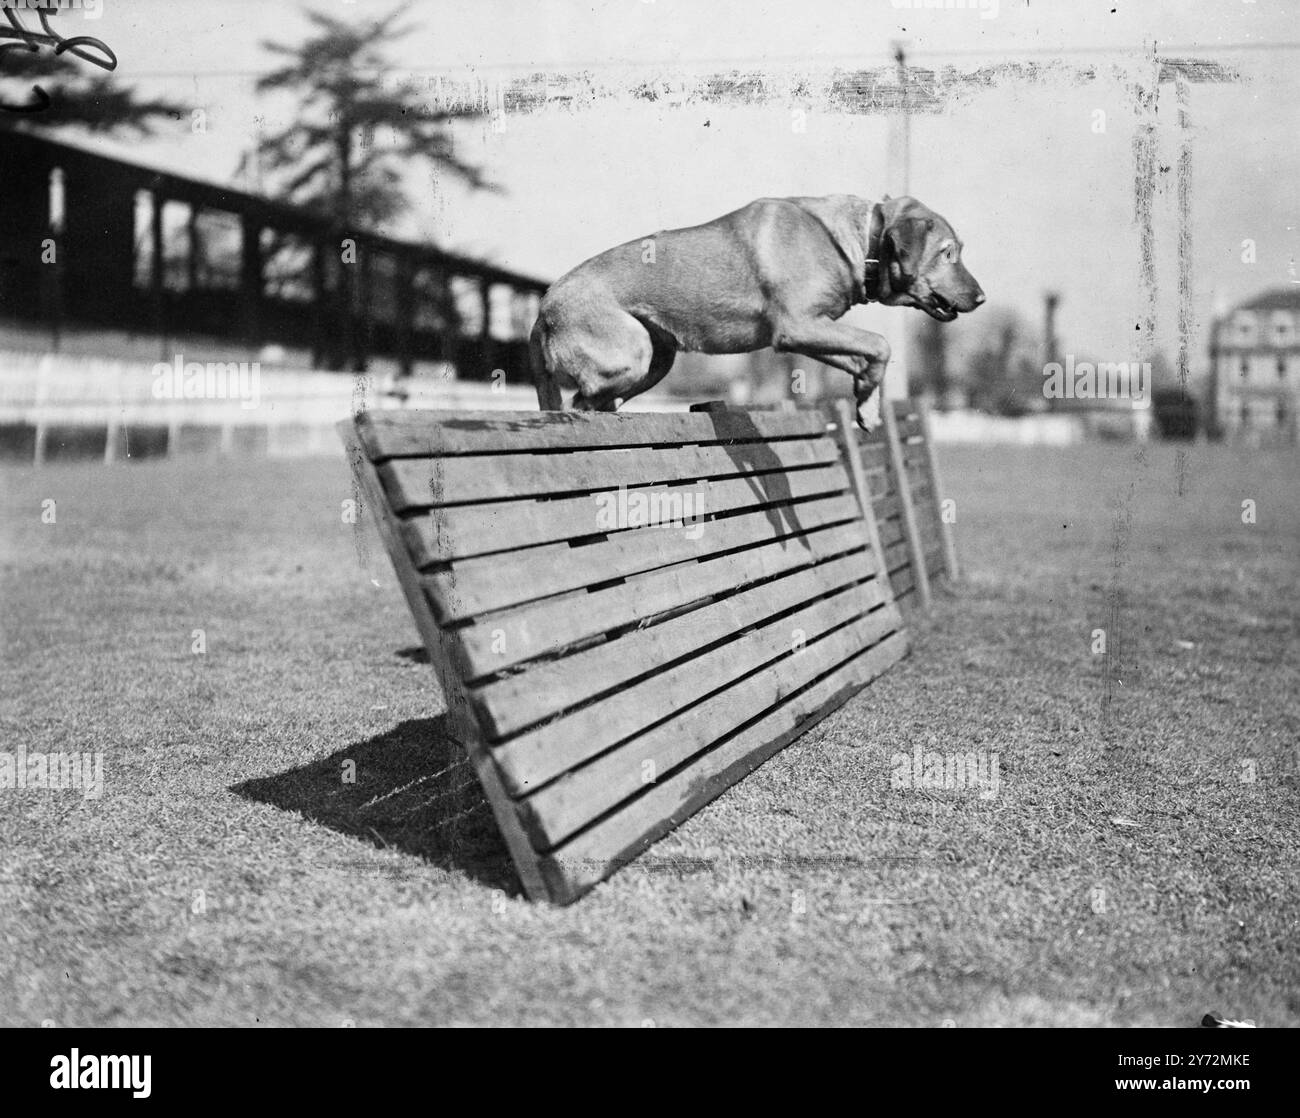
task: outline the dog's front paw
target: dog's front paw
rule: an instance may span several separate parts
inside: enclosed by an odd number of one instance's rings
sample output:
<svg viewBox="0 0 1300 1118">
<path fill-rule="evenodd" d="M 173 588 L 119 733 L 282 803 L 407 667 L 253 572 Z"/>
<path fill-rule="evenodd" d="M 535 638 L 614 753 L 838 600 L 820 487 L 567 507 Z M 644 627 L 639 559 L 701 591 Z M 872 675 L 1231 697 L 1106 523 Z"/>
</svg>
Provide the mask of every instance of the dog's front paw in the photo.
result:
<svg viewBox="0 0 1300 1118">
<path fill-rule="evenodd" d="M 866 403 L 856 407 L 856 417 L 859 428 L 866 433 L 870 434 L 877 430 L 880 425 L 879 409 L 869 407 Z"/>
</svg>

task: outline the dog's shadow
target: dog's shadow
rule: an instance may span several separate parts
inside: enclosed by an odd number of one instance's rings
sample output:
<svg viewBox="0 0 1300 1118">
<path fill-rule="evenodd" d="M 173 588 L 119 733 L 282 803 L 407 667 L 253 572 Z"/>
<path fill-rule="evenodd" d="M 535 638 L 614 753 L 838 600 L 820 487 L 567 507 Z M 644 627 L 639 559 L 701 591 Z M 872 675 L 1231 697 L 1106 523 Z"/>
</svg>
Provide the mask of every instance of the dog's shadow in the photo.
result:
<svg viewBox="0 0 1300 1118">
<path fill-rule="evenodd" d="M 726 432 L 718 431 L 718 436 L 726 452 L 765 508 L 764 512 L 776 535 L 794 534 L 803 531 L 798 516 L 798 506 L 791 504 L 793 496 L 785 466 L 746 413 L 727 412 L 728 426 Z M 717 428 L 720 412 L 706 409 L 705 414 L 710 415 Z M 796 535 L 795 545 L 809 548 L 808 541 Z"/>
<path fill-rule="evenodd" d="M 399 851 L 444 869 L 461 872 L 485 885 L 517 894 L 518 880 L 486 799 L 467 759 L 445 731 L 445 716 L 404 721 L 383 734 L 351 744 L 322 759 L 273 775 L 246 781 L 230 788 L 243 797 L 300 814 L 310 821 L 358 839 L 372 847 Z"/>
</svg>

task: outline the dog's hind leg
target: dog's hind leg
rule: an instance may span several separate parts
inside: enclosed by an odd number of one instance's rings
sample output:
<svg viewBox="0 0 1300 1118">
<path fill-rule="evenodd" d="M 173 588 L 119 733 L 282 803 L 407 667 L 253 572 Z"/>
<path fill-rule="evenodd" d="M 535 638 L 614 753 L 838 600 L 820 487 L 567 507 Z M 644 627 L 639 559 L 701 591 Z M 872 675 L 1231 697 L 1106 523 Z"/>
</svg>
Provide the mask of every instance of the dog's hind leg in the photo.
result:
<svg viewBox="0 0 1300 1118">
<path fill-rule="evenodd" d="M 563 409 L 563 401 L 560 386 L 555 376 L 547 366 L 542 341 L 542 325 L 540 318 L 533 326 L 529 341 L 529 350 L 531 370 L 540 410 L 559 411 Z"/>
<path fill-rule="evenodd" d="M 635 394 L 639 394 L 652 388 L 666 376 L 672 368 L 678 349 L 677 339 L 653 322 L 645 318 L 637 318 L 650 336 L 652 347 L 652 355 L 646 376 L 636 388 Z"/>
</svg>

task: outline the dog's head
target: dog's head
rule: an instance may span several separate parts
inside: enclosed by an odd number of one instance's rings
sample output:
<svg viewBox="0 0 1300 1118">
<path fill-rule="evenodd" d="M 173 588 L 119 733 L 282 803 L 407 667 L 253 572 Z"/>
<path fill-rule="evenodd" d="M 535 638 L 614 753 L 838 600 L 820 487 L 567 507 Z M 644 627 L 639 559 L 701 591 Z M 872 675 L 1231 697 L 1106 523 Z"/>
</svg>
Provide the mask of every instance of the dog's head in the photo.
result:
<svg viewBox="0 0 1300 1118">
<path fill-rule="evenodd" d="M 941 322 L 953 321 L 958 314 L 971 312 L 984 302 L 985 296 L 979 284 L 961 261 L 962 243 L 951 226 L 944 218 L 913 198 L 904 197 L 895 199 L 886 198 L 881 204 L 882 225 L 876 254 L 881 268 L 879 301 L 887 305 L 917 307 Z"/>
</svg>

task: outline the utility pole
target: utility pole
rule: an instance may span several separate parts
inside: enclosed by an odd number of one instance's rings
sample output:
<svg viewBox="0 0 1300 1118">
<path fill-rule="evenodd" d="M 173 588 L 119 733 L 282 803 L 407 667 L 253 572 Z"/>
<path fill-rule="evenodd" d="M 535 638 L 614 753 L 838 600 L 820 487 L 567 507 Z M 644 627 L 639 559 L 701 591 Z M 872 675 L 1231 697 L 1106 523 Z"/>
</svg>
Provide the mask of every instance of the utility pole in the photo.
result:
<svg viewBox="0 0 1300 1118">
<path fill-rule="evenodd" d="M 891 45 L 899 83 L 899 111 L 892 122 L 896 132 L 896 162 L 891 171 L 891 190 L 898 195 L 910 194 L 910 84 L 906 58 L 906 43 L 896 39 Z M 908 370 L 907 318 L 904 314 L 887 312 L 886 324 L 883 332 L 891 347 L 891 363 L 882 390 L 886 400 L 905 399 L 909 396 Z"/>
<path fill-rule="evenodd" d="M 909 79 L 906 61 L 905 44 L 897 40 L 891 44 L 898 73 L 901 95 L 900 139 L 899 150 L 900 165 L 898 177 L 899 194 L 910 194 L 910 124 Z"/>
<path fill-rule="evenodd" d="M 1046 291 L 1044 295 L 1043 362 L 1044 366 L 1057 360 L 1058 352 L 1058 345 L 1056 329 L 1056 313 L 1061 297 L 1057 291 Z"/>
</svg>

